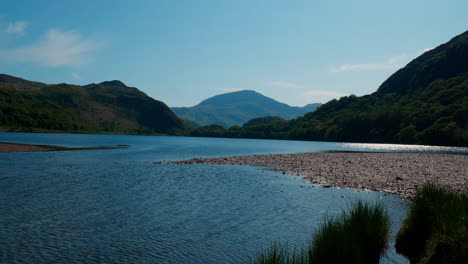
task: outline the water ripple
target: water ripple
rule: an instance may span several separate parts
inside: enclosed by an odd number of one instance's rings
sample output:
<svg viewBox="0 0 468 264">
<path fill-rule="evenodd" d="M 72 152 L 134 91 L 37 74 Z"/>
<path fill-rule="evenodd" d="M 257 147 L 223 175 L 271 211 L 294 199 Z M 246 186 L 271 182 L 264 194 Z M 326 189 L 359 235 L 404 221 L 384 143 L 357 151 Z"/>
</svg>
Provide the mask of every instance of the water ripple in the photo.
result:
<svg viewBox="0 0 468 264">
<path fill-rule="evenodd" d="M 315 229 L 324 216 L 341 212 L 352 199 L 381 200 L 389 207 L 395 231 L 404 217 L 408 205 L 400 198 L 375 192 L 356 192 L 352 190 L 323 189 L 311 187 L 299 178 L 274 172 L 266 172 L 257 167 L 230 165 L 204 165 L 146 164 L 150 160 L 186 158 L 193 156 L 217 156 L 237 154 L 254 154 L 284 152 L 302 152 L 310 146 L 279 143 L 275 146 L 274 141 L 237 140 L 223 145 L 221 141 L 203 139 L 199 141 L 192 138 L 169 138 L 110 136 L 97 137 L 111 144 L 132 144 L 130 149 L 61 152 L 0 154 L 0 168 L 2 172 L 0 183 L 0 216 L 0 263 L 246 263 L 255 253 L 276 241 L 288 242 L 292 247 L 299 247 L 309 240 Z M 74 136 L 57 134 L 57 142 L 61 135 L 73 145 L 79 144 Z M 30 140 L 40 138 L 35 133 Z M 317 149 L 326 148 L 319 144 Z M 48 141 L 55 138 L 47 136 Z M 47 141 L 40 144 L 51 144 Z"/>
</svg>

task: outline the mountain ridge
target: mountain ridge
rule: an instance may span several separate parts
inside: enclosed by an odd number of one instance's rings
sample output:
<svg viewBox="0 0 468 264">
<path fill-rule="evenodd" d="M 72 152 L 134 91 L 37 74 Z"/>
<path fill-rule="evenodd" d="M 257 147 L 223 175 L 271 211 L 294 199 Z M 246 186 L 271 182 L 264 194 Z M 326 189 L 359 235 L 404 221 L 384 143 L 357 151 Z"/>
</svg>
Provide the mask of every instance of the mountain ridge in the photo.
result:
<svg viewBox="0 0 468 264">
<path fill-rule="evenodd" d="M 468 31 L 465 31 L 447 42 L 419 56 L 393 74 L 378 87 L 377 91 L 371 94 L 358 97 L 354 95 L 332 100 L 324 104 L 315 111 L 290 121 L 280 120 L 265 124 L 260 123 L 251 126 L 235 127 L 223 130 L 215 127 L 199 128 L 191 133 L 198 136 L 208 136 L 285 139 L 322 141 L 351 142 L 419 144 L 455 146 L 468 146 Z"/>
<path fill-rule="evenodd" d="M 205 99 L 198 104 L 192 107 L 170 107 L 181 118 L 192 121 L 200 125 L 210 125 L 214 124 L 226 127 L 237 125 L 241 125 L 253 118 L 269 116 L 278 116 L 287 119 L 295 118 L 316 109 L 321 104 L 310 104 L 304 107 L 294 107 L 277 101 L 253 90 L 243 90 L 239 91 L 221 94 Z"/>
<path fill-rule="evenodd" d="M 186 130 L 189 126 L 175 115 L 163 102 L 153 99 L 135 87 L 128 87 L 123 82 L 116 80 L 102 82 L 98 84 L 78 85 L 62 83 L 58 84 L 47 84 L 31 81 L 5 74 L 0 74 L 0 126 L 13 130 L 31 130 L 35 129 L 44 130 L 74 131 L 114 133 L 148 134 L 156 133 L 175 134 L 177 130 Z M 59 120 L 53 119 L 53 112 L 63 118 Z M 53 125 L 54 121 L 63 125 Z M 40 111 L 49 113 L 43 116 Z M 52 114 L 47 108 L 53 108 Z M 31 116 L 37 117 L 31 120 Z"/>
</svg>

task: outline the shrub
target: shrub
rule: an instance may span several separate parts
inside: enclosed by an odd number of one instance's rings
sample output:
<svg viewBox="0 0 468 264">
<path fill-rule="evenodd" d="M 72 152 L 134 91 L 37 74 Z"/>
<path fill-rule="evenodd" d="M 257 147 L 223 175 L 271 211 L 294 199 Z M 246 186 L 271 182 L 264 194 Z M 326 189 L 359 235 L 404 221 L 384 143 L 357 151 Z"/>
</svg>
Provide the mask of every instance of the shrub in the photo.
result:
<svg viewBox="0 0 468 264">
<path fill-rule="evenodd" d="M 465 193 L 459 193 L 451 192 L 441 187 L 429 184 L 422 187 L 416 194 L 411 206 L 408 218 L 404 221 L 403 226 L 398 233 L 395 247 L 398 252 L 409 258 L 412 263 L 468 263 L 468 195 Z"/>
</svg>

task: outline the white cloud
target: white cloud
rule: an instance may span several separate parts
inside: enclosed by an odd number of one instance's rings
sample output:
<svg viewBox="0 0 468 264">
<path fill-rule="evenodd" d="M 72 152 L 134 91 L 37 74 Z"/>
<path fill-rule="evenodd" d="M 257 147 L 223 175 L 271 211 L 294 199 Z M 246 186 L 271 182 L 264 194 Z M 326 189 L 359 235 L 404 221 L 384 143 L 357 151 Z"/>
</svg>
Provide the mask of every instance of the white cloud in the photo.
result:
<svg viewBox="0 0 468 264">
<path fill-rule="evenodd" d="M 297 84 L 286 82 L 277 81 L 273 81 L 268 84 L 271 86 L 287 88 L 300 89 L 304 89 L 304 86 L 299 85 Z"/>
<path fill-rule="evenodd" d="M 75 72 L 72 72 L 71 75 L 74 79 L 79 80 L 81 79 L 81 76 Z"/>
<path fill-rule="evenodd" d="M 14 22 L 10 22 L 5 32 L 13 34 L 22 35 L 24 34 L 27 27 L 30 23 L 25 21 L 18 21 Z"/>
<path fill-rule="evenodd" d="M 331 68 L 330 71 L 335 73 L 337 72 L 360 71 L 373 71 L 380 70 L 393 69 L 404 66 L 405 62 L 408 62 L 409 58 L 410 57 L 406 54 L 400 54 L 402 55 L 395 56 L 388 59 L 385 62 L 377 63 L 351 64 L 346 64 L 336 67 Z"/>
<path fill-rule="evenodd" d="M 346 95 L 346 94 L 341 93 L 332 91 L 314 90 L 310 90 L 301 94 L 307 101 L 312 102 L 319 102 L 324 103 L 328 101 L 333 99 L 342 97 Z"/>
<path fill-rule="evenodd" d="M 340 72 L 359 71 L 375 71 L 380 70 L 395 69 L 400 68 L 404 66 L 408 63 L 414 58 L 432 49 L 433 48 L 428 48 L 419 51 L 413 54 L 403 54 L 395 56 L 389 58 L 385 61 L 377 63 L 373 63 L 351 64 L 344 64 L 340 66 L 331 68 L 329 72 L 336 73 Z"/>
<path fill-rule="evenodd" d="M 312 90 L 310 91 L 308 91 L 302 94 L 305 96 L 323 96 L 336 97 L 340 97 L 345 96 L 345 94 L 337 92 L 330 91 Z"/>
<path fill-rule="evenodd" d="M 381 64 L 377 64 L 372 63 L 368 64 L 345 64 L 338 67 L 331 68 L 330 71 L 331 72 L 335 73 L 339 72 L 358 71 L 372 71 L 377 70 L 390 69 L 396 67 L 393 65 Z"/>
<path fill-rule="evenodd" d="M 4 57 L 8 60 L 14 62 L 34 62 L 53 67 L 66 66 L 80 66 L 88 61 L 88 53 L 94 49 L 97 46 L 88 40 L 84 40 L 80 34 L 72 31 L 63 31 L 56 29 L 52 29 L 42 36 L 40 40 L 35 43 L 14 49 L 8 50 L 0 51 L 0 57 Z"/>
</svg>

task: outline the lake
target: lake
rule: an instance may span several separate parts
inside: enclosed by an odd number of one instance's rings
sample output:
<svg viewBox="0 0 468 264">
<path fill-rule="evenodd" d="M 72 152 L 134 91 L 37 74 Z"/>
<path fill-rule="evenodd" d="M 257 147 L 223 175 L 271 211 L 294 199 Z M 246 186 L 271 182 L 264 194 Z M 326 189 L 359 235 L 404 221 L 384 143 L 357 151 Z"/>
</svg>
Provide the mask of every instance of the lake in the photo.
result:
<svg viewBox="0 0 468 264">
<path fill-rule="evenodd" d="M 447 153 L 466 154 L 466 149 L 441 147 L 264 140 L 118 135 L 98 135 L 19 133 L 0 132 L 0 142 L 11 142 L 68 146 L 72 147 L 129 145 L 129 148 L 104 150 L 21 153 L 0 153 L 0 241 L 0 262 L 17 263 L 200 263 L 246 263 L 258 252 L 277 241 L 286 242 L 292 247 L 299 247 L 309 240 L 324 217 L 338 214 L 355 200 L 380 201 L 387 207 L 392 219 L 392 230 L 396 231 L 405 217 L 409 203 L 398 197 L 379 192 L 359 192 L 348 189 L 320 188 L 304 181 L 300 178 L 251 166 L 195 164 L 191 165 L 153 164 L 152 161 L 185 159 L 199 157 L 212 157 L 260 154 L 333 151 L 390 151 Z M 400 263 L 408 263 L 391 249 L 388 255 Z M 391 263 L 385 257 L 381 263 Z"/>
</svg>

